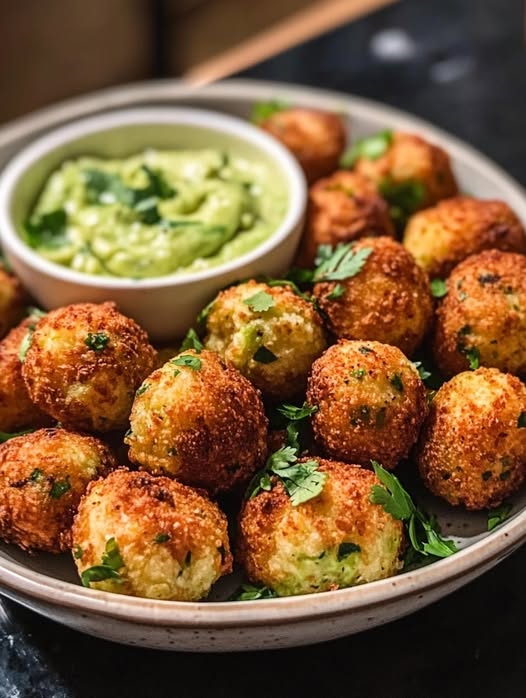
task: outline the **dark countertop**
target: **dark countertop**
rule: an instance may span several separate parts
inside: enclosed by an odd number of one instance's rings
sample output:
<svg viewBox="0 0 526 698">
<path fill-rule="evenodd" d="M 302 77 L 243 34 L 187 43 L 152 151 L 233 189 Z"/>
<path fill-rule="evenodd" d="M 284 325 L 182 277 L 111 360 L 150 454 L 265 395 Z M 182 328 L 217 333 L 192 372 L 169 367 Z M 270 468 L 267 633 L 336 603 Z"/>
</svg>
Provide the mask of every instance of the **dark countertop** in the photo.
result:
<svg viewBox="0 0 526 698">
<path fill-rule="evenodd" d="M 302 695 L 335 698 L 357 695 L 386 698 L 513 697 L 526 693 L 526 595 L 522 589 L 526 572 L 525 548 L 467 587 L 410 617 L 360 635 L 317 646 L 267 653 L 216 655 L 184 655 L 123 647 L 85 636 L 52 623 L 6 600 L 0 604 L 0 698 L 162 698 L 169 697 L 261 698 Z M 523 41 L 522 3 L 518 0 L 407 0 L 285 53 L 245 73 L 249 77 L 299 82 L 366 96 L 418 114 L 477 146 L 526 185 L 526 56 Z"/>
</svg>

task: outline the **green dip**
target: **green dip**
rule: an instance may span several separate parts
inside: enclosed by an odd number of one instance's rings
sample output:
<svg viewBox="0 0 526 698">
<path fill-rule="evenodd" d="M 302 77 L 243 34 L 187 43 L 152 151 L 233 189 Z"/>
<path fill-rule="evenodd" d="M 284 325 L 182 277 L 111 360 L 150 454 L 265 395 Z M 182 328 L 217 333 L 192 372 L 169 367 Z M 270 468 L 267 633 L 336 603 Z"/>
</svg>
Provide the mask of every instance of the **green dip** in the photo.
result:
<svg viewBox="0 0 526 698">
<path fill-rule="evenodd" d="M 282 184 L 268 165 L 212 149 L 163 151 L 149 150 L 141 154 L 114 160 L 86 157 L 64 162 L 48 179 L 29 220 L 25 224 L 24 238 L 42 257 L 75 270 L 91 274 L 139 279 L 203 270 L 236 258 L 259 245 L 275 231 L 284 217 L 287 203 Z"/>
</svg>

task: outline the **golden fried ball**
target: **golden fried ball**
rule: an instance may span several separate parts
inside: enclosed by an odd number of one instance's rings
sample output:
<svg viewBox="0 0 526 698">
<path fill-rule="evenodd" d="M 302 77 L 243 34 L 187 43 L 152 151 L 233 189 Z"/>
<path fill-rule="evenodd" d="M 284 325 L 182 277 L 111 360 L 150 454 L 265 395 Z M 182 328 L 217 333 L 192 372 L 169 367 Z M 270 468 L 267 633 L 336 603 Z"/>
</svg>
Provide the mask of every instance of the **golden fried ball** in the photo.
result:
<svg viewBox="0 0 526 698">
<path fill-rule="evenodd" d="M 172 475 L 186 484 L 202 487 L 213 493 L 239 487 L 247 481 L 262 464 L 266 454 L 267 422 L 259 392 L 235 368 L 225 365 L 217 354 L 204 350 L 198 354 L 194 349 L 183 352 L 152 373 L 145 381 L 137 392 L 130 419 L 131 429 L 125 441 L 130 446 L 129 458 L 149 471 Z"/>
<path fill-rule="evenodd" d="M 479 365 L 498 368 L 503 371 L 517 374 L 526 377 L 526 256 L 494 250 L 488 250 L 467 258 L 454 269 L 447 282 L 447 293 L 438 309 L 433 347 L 435 361 L 443 375 L 452 376 L 470 367 Z"/>
<path fill-rule="evenodd" d="M 345 126 L 342 119 L 339 115 L 325 111 L 302 108 L 289 108 L 274 113 L 259 123 L 260 127 L 269 133 L 287 147 L 298 160 L 304 172 L 309 183 L 328 175 L 336 169 L 346 144 L 346 135 Z"/>
<path fill-rule="evenodd" d="M 451 166 L 448 154 L 440 147 L 429 142 L 416 134 L 401 132 L 394 132 L 390 143 L 383 154 L 375 159 L 360 157 L 354 167 L 356 172 L 376 183 L 382 189 L 387 183 L 396 185 L 407 182 L 416 182 L 423 187 L 421 196 L 414 210 L 425 208 L 443 199 L 455 196 L 458 192 L 457 184 Z"/>
<path fill-rule="evenodd" d="M 107 474 L 116 464 L 110 450 L 97 438 L 60 429 L 49 428 L 13 438 L 0 446 L 0 537 L 3 541 L 16 544 L 25 550 L 37 550 L 57 553 L 68 549 L 71 542 L 71 527 L 78 504 L 90 481 Z"/>
<path fill-rule="evenodd" d="M 330 347 L 313 365 L 307 388 L 307 403 L 318 408 L 311 419 L 315 438 L 321 448 L 328 456 L 351 463 L 369 465 L 371 460 L 379 461 L 386 469 L 393 469 L 402 459 L 406 458 L 417 439 L 421 424 L 426 414 L 426 391 L 415 367 L 397 347 L 370 341 L 340 340 L 337 344 Z"/>
<path fill-rule="evenodd" d="M 204 341 L 207 348 L 220 354 L 227 362 L 232 364 L 268 397 L 277 400 L 288 399 L 304 390 L 308 374 L 313 361 L 325 350 L 326 344 L 321 318 L 310 302 L 300 297 L 287 286 L 271 286 L 251 280 L 225 290 L 214 300 L 207 318 L 207 334 Z"/>
<path fill-rule="evenodd" d="M 6 337 L 0 342 L 0 431 L 7 432 L 14 432 L 32 427 L 44 426 L 51 423 L 51 419 L 40 410 L 30 399 L 22 375 L 22 364 L 19 357 L 22 343 L 28 334 L 38 321 L 37 317 L 28 317 L 19 325 L 10 331 Z"/>
<path fill-rule="evenodd" d="M 155 351 L 149 343 L 146 333 L 132 320 L 119 313 L 114 303 L 93 304 L 86 303 L 66 306 L 52 311 L 38 322 L 21 370 L 31 399 L 44 411 L 66 426 L 82 430 L 103 432 L 126 427 L 135 392 L 145 377 L 154 369 Z"/>
<path fill-rule="evenodd" d="M 298 260 L 298 266 L 313 267 L 319 245 L 329 245 L 333 246 L 367 236 L 385 235 L 394 236 L 394 229 L 385 200 L 379 195 L 375 185 L 357 173 L 345 170 L 336 172 L 327 178 L 317 181 L 310 189 L 306 227 L 302 239 Z"/>
<path fill-rule="evenodd" d="M 492 248 L 514 252 L 526 253 L 526 235 L 520 220 L 507 204 L 501 201 L 481 200 L 468 197 L 457 197 L 441 202 L 436 206 L 420 212 L 411 217 L 405 229 L 403 243 L 419 264 L 431 278 L 445 278 L 457 264 L 470 255 Z"/>
<path fill-rule="evenodd" d="M 374 340 L 396 346 L 409 356 L 414 352 L 421 343 L 431 323 L 433 312 L 433 305 L 428 278 L 401 244 L 388 237 L 360 239 L 353 247 L 353 251 L 371 250 L 362 269 L 356 275 L 343 281 L 320 282 L 315 284 L 314 293 L 327 320 L 330 331 L 339 338 Z"/>
<path fill-rule="evenodd" d="M 327 478 L 320 495 L 294 507 L 281 482 L 274 482 L 271 491 L 262 491 L 255 497 L 246 502 L 240 515 L 239 530 L 239 557 L 251 581 L 271 588 L 280 596 L 314 593 L 362 584 L 394 575 L 401 567 L 400 557 L 404 546 L 403 525 L 379 506 L 370 502 L 371 487 L 380 484 L 374 473 L 356 466 L 328 460 L 316 459 Z"/>
<path fill-rule="evenodd" d="M 4 269 L 0 262 L 0 339 L 4 337 L 8 331 L 20 321 L 23 317 L 26 300 L 26 295 L 18 279 Z"/>
<path fill-rule="evenodd" d="M 430 411 L 420 435 L 417 458 L 420 473 L 425 485 L 436 495 L 455 505 L 462 505 L 471 510 L 495 507 L 520 487 L 526 477 L 526 386 L 517 378 L 493 368 L 479 368 L 478 370 L 460 373 L 440 388 L 430 405 Z"/>
<path fill-rule="evenodd" d="M 156 477 L 151 474 L 118 469 L 104 479 L 91 484 L 78 509 L 73 528 L 73 555 L 84 585 L 107 591 L 148 598 L 185 601 L 195 601 L 205 597 L 216 580 L 221 576 L 231 571 L 232 561 L 227 530 L 227 520 L 219 508 L 202 493 L 166 477 Z M 106 565 L 106 569 L 100 572 L 100 565 Z"/>
</svg>

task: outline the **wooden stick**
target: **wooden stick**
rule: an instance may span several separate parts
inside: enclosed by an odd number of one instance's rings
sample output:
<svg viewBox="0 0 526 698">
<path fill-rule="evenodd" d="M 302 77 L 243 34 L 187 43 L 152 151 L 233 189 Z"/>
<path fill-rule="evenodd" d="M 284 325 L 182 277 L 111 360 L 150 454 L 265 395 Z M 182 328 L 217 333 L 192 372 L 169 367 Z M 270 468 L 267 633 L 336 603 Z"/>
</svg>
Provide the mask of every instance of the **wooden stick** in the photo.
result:
<svg viewBox="0 0 526 698">
<path fill-rule="evenodd" d="M 203 85 L 226 77 L 245 69 L 285 50 L 386 5 L 396 2 L 398 0 L 319 0 L 311 6 L 273 25 L 268 29 L 242 42 L 233 48 L 194 66 L 181 76 L 193 85 Z"/>
</svg>

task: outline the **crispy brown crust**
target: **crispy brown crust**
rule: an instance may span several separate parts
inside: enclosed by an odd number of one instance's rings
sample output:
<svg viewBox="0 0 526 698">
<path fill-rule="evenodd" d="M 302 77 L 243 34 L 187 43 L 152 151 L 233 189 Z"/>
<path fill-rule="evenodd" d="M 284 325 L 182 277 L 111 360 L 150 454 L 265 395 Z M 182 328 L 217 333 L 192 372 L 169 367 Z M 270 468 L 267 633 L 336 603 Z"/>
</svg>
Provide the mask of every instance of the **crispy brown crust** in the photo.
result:
<svg viewBox="0 0 526 698">
<path fill-rule="evenodd" d="M 303 236 L 297 261 L 298 266 L 309 267 L 313 266 L 319 245 L 326 244 L 333 246 L 367 236 L 376 236 L 387 235 L 393 237 L 395 233 L 387 204 L 379 194 L 374 184 L 357 173 L 344 170 L 340 170 L 327 177 L 316 182 L 310 187 L 306 227 Z"/>
<path fill-rule="evenodd" d="M 418 264 L 429 274 L 430 278 L 445 278 L 457 264 L 471 255 L 489 249 L 499 249 L 503 251 L 526 253 L 526 235 L 520 220 L 505 202 L 494 200 L 479 200 L 469 197 L 456 197 L 441 202 L 436 206 L 420 212 L 411 217 L 405 230 L 403 243 L 415 258 Z"/>
<path fill-rule="evenodd" d="M 388 237 L 362 239 L 355 244 L 355 251 L 367 248 L 372 250 L 361 271 L 352 278 L 338 282 L 324 282 L 315 284 L 314 291 L 322 310 L 328 319 L 328 328 L 338 338 L 373 340 L 396 346 L 410 357 L 421 343 L 430 326 L 433 313 L 433 305 L 428 278 L 401 244 Z M 328 297 L 339 283 L 345 289 L 342 296 L 332 300 Z"/>
<path fill-rule="evenodd" d="M 458 187 L 452 171 L 448 154 L 440 147 L 429 142 L 416 134 L 401 132 L 395 132 L 391 144 L 383 155 L 375 160 L 360 158 L 355 165 L 355 171 L 378 184 L 387 178 L 397 183 L 409 180 L 415 180 L 421 182 L 425 188 L 425 194 L 419 208 L 426 208 L 441 200 L 454 196 L 458 193 Z"/>
<path fill-rule="evenodd" d="M 267 422 L 259 391 L 234 368 L 225 364 L 216 353 L 204 350 L 199 354 L 190 349 L 181 354 L 195 356 L 201 363 L 199 370 L 177 366 L 169 362 L 148 377 L 148 389 L 135 400 L 130 419 L 132 433 L 125 440 L 130 445 L 129 458 L 152 472 L 175 476 L 184 483 L 204 488 L 212 493 L 241 487 L 262 464 L 266 454 Z"/>
<path fill-rule="evenodd" d="M 71 525 L 81 497 L 91 479 L 105 475 L 117 465 L 108 447 L 94 437 L 75 433 L 62 429 L 42 429 L 33 433 L 11 439 L 0 446 L 0 538 L 6 542 L 13 543 L 28 551 L 38 550 L 57 553 L 68 549 L 71 541 Z M 53 486 L 66 480 L 70 483 L 70 488 L 58 497 L 50 496 Z"/>
<path fill-rule="evenodd" d="M 31 401 L 22 376 L 22 365 L 19 358 L 20 345 L 30 328 L 38 321 L 34 318 L 26 318 L 18 326 L 11 330 L 8 334 L 0 343 L 0 431 L 9 432 L 14 432 L 33 427 L 45 426 L 51 424 L 51 419 L 46 415 Z"/>
<path fill-rule="evenodd" d="M 371 460 L 379 461 L 385 468 L 392 469 L 407 456 L 418 437 L 420 426 L 427 413 L 425 388 L 415 369 L 398 348 L 377 342 L 341 340 L 330 348 L 313 364 L 307 391 L 307 402 L 319 410 L 310 418 L 316 440 L 325 453 L 338 460 L 368 466 Z"/>
<path fill-rule="evenodd" d="M 497 506 L 521 486 L 526 476 L 526 428 L 519 426 L 519 416 L 526 413 L 526 388 L 518 378 L 494 369 L 481 368 L 475 371 L 461 373 L 440 388 L 430 405 L 430 410 L 420 436 L 417 454 L 419 470 L 424 483 L 433 493 L 454 505 L 462 505 L 471 510 L 485 509 Z"/>
<path fill-rule="evenodd" d="M 345 127 L 342 119 L 338 114 L 311 109 L 293 108 L 280 111 L 273 114 L 261 123 L 260 127 L 272 135 L 284 144 L 298 160 L 305 173 L 309 183 L 328 175 L 336 169 L 346 144 L 346 136 Z"/>
<path fill-rule="evenodd" d="M 319 470 L 328 474 L 323 490 L 318 496 L 296 507 L 302 514 L 303 523 L 308 522 L 308 528 L 299 532 L 294 526 L 296 522 L 291 517 L 288 523 L 290 537 L 295 538 L 301 532 L 306 536 L 314 533 L 324 547 L 329 549 L 346 540 L 352 540 L 359 543 L 364 551 L 386 529 L 397 535 L 401 542 L 398 555 L 402 554 L 403 540 L 403 524 L 386 513 L 383 507 L 372 504 L 370 498 L 372 485 L 381 484 L 374 473 L 359 466 L 316 458 L 320 465 Z M 285 518 L 294 508 L 280 481 L 274 481 L 271 491 L 260 491 L 257 496 L 245 502 L 239 517 L 236 559 L 244 566 L 250 580 L 273 588 L 281 574 L 269 565 L 269 561 L 277 554 L 280 540 L 287 545 L 287 535 L 282 539 L 273 535 Z M 396 550 L 393 557 L 397 557 Z"/>
<path fill-rule="evenodd" d="M 469 368 L 469 362 L 465 352 L 475 348 L 480 357 L 480 365 L 498 368 L 503 371 L 526 376 L 526 257 L 519 254 L 502 252 L 498 250 L 488 250 L 463 260 L 453 271 L 447 281 L 448 292 L 438 308 L 433 346 L 434 358 L 443 375 L 450 377 Z"/>
<path fill-rule="evenodd" d="M 85 303 L 67 306 L 53 311 L 40 320 L 36 327 L 23 365 L 22 372 L 30 397 L 42 410 L 69 427 L 89 431 L 107 431 L 126 427 L 135 392 L 142 381 L 154 368 L 155 351 L 149 343 L 146 333 L 132 320 L 119 313 L 114 303 L 100 304 Z M 109 338 L 108 344 L 99 352 L 86 346 L 87 335 L 104 332 Z"/>
<path fill-rule="evenodd" d="M 18 323 L 23 318 L 25 306 L 28 300 L 27 295 L 20 282 L 16 277 L 3 269 L 0 262 L 0 339 L 4 337 L 10 329 Z"/>
</svg>

